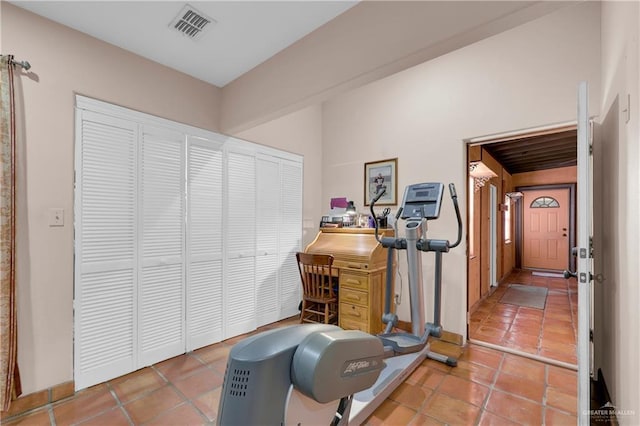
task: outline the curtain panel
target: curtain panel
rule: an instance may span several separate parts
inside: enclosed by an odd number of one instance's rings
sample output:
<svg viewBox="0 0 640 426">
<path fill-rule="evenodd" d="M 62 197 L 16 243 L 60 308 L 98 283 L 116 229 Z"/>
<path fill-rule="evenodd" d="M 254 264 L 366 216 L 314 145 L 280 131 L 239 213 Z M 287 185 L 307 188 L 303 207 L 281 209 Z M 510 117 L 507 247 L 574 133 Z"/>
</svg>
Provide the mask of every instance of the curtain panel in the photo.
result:
<svg viewBox="0 0 640 426">
<path fill-rule="evenodd" d="M 2 411 L 8 410 L 11 401 L 21 393 L 19 375 L 17 364 L 17 323 L 15 269 L 15 162 L 15 115 L 12 56 L 0 56 L 0 136 L 0 234 L 1 238 L 0 253 L 0 402 Z"/>
</svg>

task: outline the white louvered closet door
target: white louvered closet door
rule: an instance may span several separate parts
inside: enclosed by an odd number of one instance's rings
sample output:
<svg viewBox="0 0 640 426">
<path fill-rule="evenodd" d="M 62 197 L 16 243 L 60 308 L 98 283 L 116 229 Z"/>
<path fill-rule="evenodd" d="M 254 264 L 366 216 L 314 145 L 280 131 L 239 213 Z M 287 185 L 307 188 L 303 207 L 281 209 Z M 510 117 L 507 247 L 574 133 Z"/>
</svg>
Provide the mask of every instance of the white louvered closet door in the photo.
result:
<svg viewBox="0 0 640 426">
<path fill-rule="evenodd" d="M 140 154 L 140 188 L 139 192 L 141 239 L 139 283 L 138 287 L 139 301 L 138 305 L 139 315 L 139 366 L 145 366 L 185 352 L 185 276 L 183 268 L 185 241 L 184 216 L 184 134 L 164 129 L 144 126 L 141 135 L 139 144 Z"/>
<path fill-rule="evenodd" d="M 302 250 L 302 215 L 303 197 L 302 193 L 303 183 L 303 174 L 302 163 L 284 160 L 281 166 L 280 185 L 283 196 L 280 219 L 280 318 L 286 318 L 299 314 L 298 308 L 301 297 L 301 290 L 300 277 L 295 257 L 295 253 Z"/>
<path fill-rule="evenodd" d="M 225 338 L 232 337 L 256 329 L 255 284 L 256 204 L 255 156 L 252 152 L 235 151 L 229 150 L 227 154 L 227 208 L 226 215 L 227 219 L 226 252 L 225 291 L 224 295 L 225 309 Z"/>
<path fill-rule="evenodd" d="M 136 257 L 136 150 L 137 124 L 85 111 L 78 111 L 76 115 L 76 129 L 80 143 L 76 144 L 76 176 L 78 183 L 75 194 L 75 241 L 76 247 L 74 295 L 74 379 L 77 390 L 135 370 L 135 355 Z"/>
<path fill-rule="evenodd" d="M 279 223 L 281 199 L 280 176 L 280 166 L 278 158 L 263 155 L 259 155 L 256 159 L 256 200 L 257 204 L 256 239 L 256 319 L 258 327 L 280 320 L 278 258 Z"/>
<path fill-rule="evenodd" d="M 222 286 L 223 280 L 222 234 L 223 208 L 222 198 L 223 188 L 223 156 L 219 145 L 211 141 L 189 136 L 187 150 L 187 248 L 188 252 L 187 263 L 187 343 L 186 350 L 190 351 L 222 340 L 223 320 Z"/>
</svg>

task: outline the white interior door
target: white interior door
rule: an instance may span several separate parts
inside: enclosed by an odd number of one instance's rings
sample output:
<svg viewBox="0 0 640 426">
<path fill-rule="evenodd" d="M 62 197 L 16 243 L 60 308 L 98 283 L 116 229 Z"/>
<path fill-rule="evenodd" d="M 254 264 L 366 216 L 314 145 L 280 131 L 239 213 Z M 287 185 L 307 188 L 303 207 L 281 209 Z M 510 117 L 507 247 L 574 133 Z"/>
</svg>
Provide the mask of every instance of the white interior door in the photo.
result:
<svg viewBox="0 0 640 426">
<path fill-rule="evenodd" d="M 303 197 L 302 193 L 303 183 L 303 167 L 301 162 L 283 161 L 282 165 L 280 182 L 282 195 L 281 200 L 282 205 L 280 217 L 279 272 L 280 278 L 280 319 L 287 318 L 298 314 L 298 306 L 301 299 L 301 288 L 299 271 L 295 255 L 296 252 L 302 250 L 302 215 Z"/>
<path fill-rule="evenodd" d="M 256 203 L 257 216 L 256 241 L 256 317 L 258 327 L 279 320 L 279 288 L 278 265 L 279 221 L 281 205 L 280 174 L 280 162 L 276 157 L 259 155 L 256 160 Z"/>
<path fill-rule="evenodd" d="M 226 265 L 224 297 L 225 305 L 225 323 L 224 337 L 228 338 L 254 330 L 256 326 L 255 281 L 256 218 L 256 190 L 255 153 L 237 151 L 227 151 L 227 172 L 226 253 L 227 261 Z"/>
<path fill-rule="evenodd" d="M 187 231 L 186 294 L 187 301 L 186 334 L 186 350 L 190 351 L 222 340 L 223 308 L 223 244 L 222 240 L 223 206 L 222 198 L 223 188 L 223 155 L 219 145 L 210 140 L 189 136 L 187 148 Z"/>
<path fill-rule="evenodd" d="M 76 390 L 116 377 L 134 370 L 137 362 L 135 349 L 136 285 L 137 266 L 136 257 L 137 244 L 136 207 L 136 142 L 138 127 L 135 123 L 85 111 L 78 111 L 76 118 L 76 133 L 81 143 L 76 144 L 76 154 L 75 229 L 74 338 L 74 378 Z"/>
<path fill-rule="evenodd" d="M 588 110 L 588 82 L 581 82 L 578 89 L 577 158 L 577 248 L 578 310 L 578 325 L 577 348 L 578 370 L 578 410 L 579 424 L 589 424 L 590 396 L 591 358 L 590 332 L 591 324 L 591 289 L 592 259 L 591 246 L 593 205 L 592 204 L 592 160 L 590 151 L 591 137 Z"/>
<path fill-rule="evenodd" d="M 184 134 L 160 128 L 144 126 L 140 137 L 140 228 L 142 232 L 140 239 L 140 261 L 138 293 L 138 321 L 140 366 L 150 365 L 159 361 L 184 353 L 185 343 L 185 293 L 184 256 L 185 246 L 184 209 L 184 153 L 185 139 Z"/>
</svg>

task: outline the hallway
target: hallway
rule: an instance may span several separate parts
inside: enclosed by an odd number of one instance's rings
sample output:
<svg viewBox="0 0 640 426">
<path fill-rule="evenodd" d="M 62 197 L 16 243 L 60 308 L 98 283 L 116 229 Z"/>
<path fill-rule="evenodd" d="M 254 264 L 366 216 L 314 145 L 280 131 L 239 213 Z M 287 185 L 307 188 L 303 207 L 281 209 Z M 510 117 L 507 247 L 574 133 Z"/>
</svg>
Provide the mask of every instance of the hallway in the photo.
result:
<svg viewBox="0 0 640 426">
<path fill-rule="evenodd" d="M 570 364 L 576 364 L 577 297 L 577 282 L 574 278 L 568 279 L 536 275 L 529 270 L 515 270 L 487 297 L 471 315 L 469 326 L 470 339 L 489 343 Z M 521 284 L 548 288 L 544 310 L 502 303 L 500 301 L 511 284 Z"/>
</svg>

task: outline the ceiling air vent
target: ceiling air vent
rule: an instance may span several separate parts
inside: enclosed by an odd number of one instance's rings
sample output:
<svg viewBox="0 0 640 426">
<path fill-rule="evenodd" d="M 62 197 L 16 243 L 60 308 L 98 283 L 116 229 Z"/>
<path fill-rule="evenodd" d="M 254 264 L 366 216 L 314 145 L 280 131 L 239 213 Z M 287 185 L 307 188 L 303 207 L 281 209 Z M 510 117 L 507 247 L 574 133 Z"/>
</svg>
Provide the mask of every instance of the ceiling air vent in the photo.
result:
<svg viewBox="0 0 640 426">
<path fill-rule="evenodd" d="M 187 4 L 183 8 L 170 24 L 170 27 L 174 28 L 175 30 L 188 37 L 195 40 L 200 38 L 204 33 L 205 29 L 207 28 L 216 21 Z"/>
</svg>

